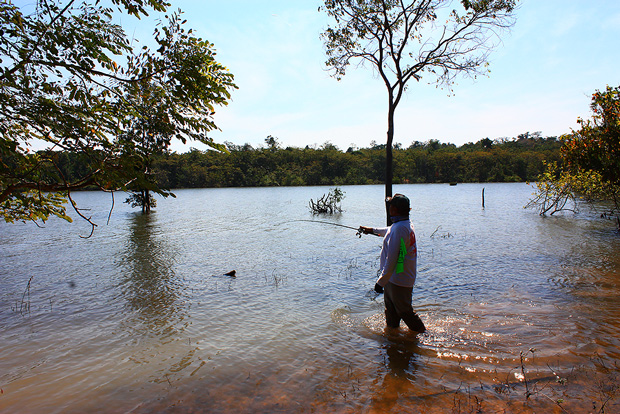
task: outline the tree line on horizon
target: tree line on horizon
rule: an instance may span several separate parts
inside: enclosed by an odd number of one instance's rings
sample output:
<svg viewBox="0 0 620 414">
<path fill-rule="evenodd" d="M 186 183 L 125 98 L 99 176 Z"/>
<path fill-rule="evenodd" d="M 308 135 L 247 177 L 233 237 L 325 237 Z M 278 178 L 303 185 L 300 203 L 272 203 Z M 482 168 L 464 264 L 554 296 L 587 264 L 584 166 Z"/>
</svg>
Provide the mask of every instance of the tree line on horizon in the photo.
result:
<svg viewBox="0 0 620 414">
<path fill-rule="evenodd" d="M 152 178 L 159 187 L 168 189 L 189 188 L 289 186 L 346 185 L 382 184 L 385 179 L 385 145 L 373 143 L 367 148 L 349 147 L 345 152 L 328 142 L 318 147 L 281 147 L 276 138 L 269 136 L 264 147 L 254 148 L 250 144 L 238 145 L 226 142 L 228 153 L 214 150 L 201 151 L 193 148 L 187 153 L 165 153 L 154 157 L 152 165 Z M 492 140 L 486 138 L 474 143 L 468 143 L 459 147 L 434 140 L 423 142 L 416 141 L 406 148 L 397 144 L 394 149 L 394 183 L 511 182 L 524 182 L 535 181 L 544 171 L 546 162 L 559 161 L 562 142 L 556 137 L 543 137 L 538 133 L 524 133 L 515 138 Z M 80 164 L 66 163 L 78 169 Z"/>
</svg>

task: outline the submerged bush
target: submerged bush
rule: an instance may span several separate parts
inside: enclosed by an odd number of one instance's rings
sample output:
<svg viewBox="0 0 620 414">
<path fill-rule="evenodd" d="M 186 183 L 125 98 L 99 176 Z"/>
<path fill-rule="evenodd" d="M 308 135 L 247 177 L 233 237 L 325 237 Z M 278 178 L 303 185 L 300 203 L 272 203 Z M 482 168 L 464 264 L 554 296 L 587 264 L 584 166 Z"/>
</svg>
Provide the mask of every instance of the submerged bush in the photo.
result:
<svg viewBox="0 0 620 414">
<path fill-rule="evenodd" d="M 340 189 L 336 187 L 329 190 L 328 194 L 324 194 L 322 197 L 318 198 L 316 202 L 312 199 L 310 200 L 309 205 L 310 211 L 314 214 L 335 214 L 340 213 L 343 211 L 340 204 L 344 196 L 344 192 Z"/>
</svg>

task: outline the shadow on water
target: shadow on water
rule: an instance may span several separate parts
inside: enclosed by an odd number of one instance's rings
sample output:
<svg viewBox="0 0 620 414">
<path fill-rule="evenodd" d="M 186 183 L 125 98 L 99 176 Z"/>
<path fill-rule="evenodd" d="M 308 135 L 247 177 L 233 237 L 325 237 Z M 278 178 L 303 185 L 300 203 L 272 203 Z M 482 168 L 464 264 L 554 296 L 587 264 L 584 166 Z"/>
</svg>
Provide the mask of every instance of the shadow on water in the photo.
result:
<svg viewBox="0 0 620 414">
<path fill-rule="evenodd" d="M 125 252 L 118 264 L 122 274 L 120 286 L 122 297 L 127 301 L 127 306 L 131 312 L 125 324 L 128 331 L 140 330 L 142 334 L 162 336 L 168 336 L 178 333 L 179 323 L 185 319 L 186 311 L 183 296 L 184 286 L 175 273 L 173 268 L 175 255 L 166 242 L 166 238 L 157 224 L 157 217 L 155 213 L 143 214 L 137 213 L 131 219 L 130 230 L 126 245 Z"/>
</svg>

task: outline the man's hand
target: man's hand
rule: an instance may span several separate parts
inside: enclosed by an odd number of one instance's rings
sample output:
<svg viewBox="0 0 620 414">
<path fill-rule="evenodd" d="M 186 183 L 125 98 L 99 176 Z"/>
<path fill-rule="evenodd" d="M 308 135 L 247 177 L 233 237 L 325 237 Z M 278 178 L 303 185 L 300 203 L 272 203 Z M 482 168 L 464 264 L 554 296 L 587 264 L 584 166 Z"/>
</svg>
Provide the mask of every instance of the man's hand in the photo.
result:
<svg viewBox="0 0 620 414">
<path fill-rule="evenodd" d="M 375 292 L 379 293 L 380 294 L 384 293 L 384 288 L 377 283 L 376 283 L 374 288 Z"/>
<path fill-rule="evenodd" d="M 372 227 L 360 226 L 359 229 L 359 231 L 363 232 L 365 234 L 373 234 L 373 229 Z"/>
</svg>

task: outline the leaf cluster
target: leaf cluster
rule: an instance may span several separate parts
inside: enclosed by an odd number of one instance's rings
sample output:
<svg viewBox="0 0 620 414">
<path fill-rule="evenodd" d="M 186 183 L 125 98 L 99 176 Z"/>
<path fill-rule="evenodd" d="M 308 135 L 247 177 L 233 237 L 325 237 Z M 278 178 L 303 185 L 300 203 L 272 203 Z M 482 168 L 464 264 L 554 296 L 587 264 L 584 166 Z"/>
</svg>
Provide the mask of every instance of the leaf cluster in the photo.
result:
<svg viewBox="0 0 620 414">
<path fill-rule="evenodd" d="M 566 200 L 583 199 L 592 205 L 603 206 L 607 211 L 604 215 L 615 217 L 620 229 L 620 87 L 607 87 L 605 91 L 595 91 L 591 100 L 592 119 L 578 119 L 581 128 L 562 136 L 561 165 L 549 164 L 546 170 L 539 178 L 538 190 L 530 206 L 538 207 L 541 214 L 566 210 Z"/>
<path fill-rule="evenodd" d="M 133 208 L 139 207 L 144 210 L 153 208 L 157 205 L 156 201 L 154 197 L 150 192 L 142 191 L 135 191 L 130 194 L 124 202 L 128 204 Z"/>
<path fill-rule="evenodd" d="M 572 172 L 589 171 L 594 171 L 600 174 L 602 180 L 616 186 L 620 186 L 620 87 L 613 88 L 608 86 L 604 92 L 597 91 L 593 94 L 591 102 L 592 119 L 578 119 L 581 128 L 564 137 L 565 144 L 562 150 L 563 155 L 566 160 L 568 170 Z"/>
<path fill-rule="evenodd" d="M 425 75 L 431 75 L 433 82 L 444 85 L 450 85 L 458 74 L 476 74 L 484 70 L 488 52 L 499 39 L 499 32 L 513 24 L 512 14 L 516 2 L 512 0 L 485 0 L 456 2 L 451 0 L 326 0 L 323 10 L 336 21 L 322 34 L 328 59 L 326 63 L 337 78 L 344 76 L 347 68 L 352 62 L 368 63 L 375 70 L 386 85 L 396 104 L 410 79 L 420 80 Z"/>
<path fill-rule="evenodd" d="M 151 12 L 164 12 L 170 4 L 162 0 L 112 0 L 112 7 L 105 7 L 98 1 L 38 1 L 32 10 L 5 2 L 0 5 L 0 203 L 5 221 L 31 219 L 44 221 L 52 214 L 66 218 L 63 203 L 76 188 L 95 187 L 106 191 L 123 190 L 138 185 L 166 195 L 149 177 L 150 155 L 167 151 L 172 139 L 196 140 L 220 149 L 206 134 L 217 127 L 213 120 L 216 106 L 226 104 L 235 85 L 233 75 L 215 59 L 213 44 L 196 37 L 190 29 L 186 31 L 180 10 L 161 19 L 153 35 L 157 45 L 155 51 L 129 40 L 122 27 L 113 22 L 115 13 L 124 13 L 140 18 Z M 79 168 L 67 176 L 64 161 L 79 162 Z M 34 147 L 46 150 L 33 151 Z"/>
</svg>

